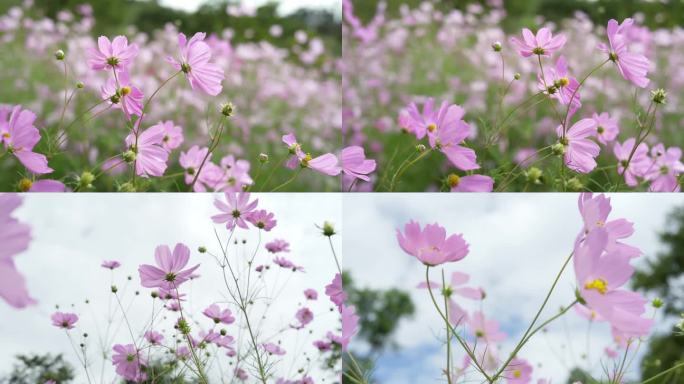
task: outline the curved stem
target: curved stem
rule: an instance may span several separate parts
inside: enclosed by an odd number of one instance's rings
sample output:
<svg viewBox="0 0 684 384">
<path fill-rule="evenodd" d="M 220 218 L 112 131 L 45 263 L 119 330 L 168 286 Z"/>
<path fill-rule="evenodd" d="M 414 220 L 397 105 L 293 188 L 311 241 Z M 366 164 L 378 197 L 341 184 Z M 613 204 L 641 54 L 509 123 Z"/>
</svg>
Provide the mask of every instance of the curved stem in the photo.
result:
<svg viewBox="0 0 684 384">
<path fill-rule="evenodd" d="M 577 88 L 573 92 L 569 101 L 568 102 L 565 115 L 562 122 L 563 127 L 563 131 L 562 138 L 564 138 L 567 131 L 567 124 L 569 116 L 570 109 L 575 98 L 579 90 L 590 76 L 601 68 L 611 60 L 607 59 L 596 67 L 591 70 L 579 83 Z"/>
<path fill-rule="evenodd" d="M 328 236 L 329 244 L 335 261 L 338 271 L 340 274 L 341 276 L 342 272 L 341 266 L 340 264 L 334 248 L 332 243 L 331 236 Z"/>
<path fill-rule="evenodd" d="M 573 256 L 574 252 L 573 251 L 566 259 L 562 267 L 558 273 L 541 306 L 537 312 L 533 320 L 523 335 L 523 336 L 508 358 L 502 366 L 492 377 L 493 380 L 498 379 L 510 362 L 510 361 L 514 359 L 517 354 L 527 341 L 539 328 L 533 331 L 532 330 L 534 326 L 547 304 L 553 292 L 563 273 Z M 542 326 L 546 324 L 551 321 L 546 321 Z"/>
<path fill-rule="evenodd" d="M 413 160 L 404 165 L 400 166 L 400 167 L 392 178 L 390 185 L 390 192 L 394 191 L 397 180 L 401 178 L 401 177 L 405 172 L 407 170 L 416 163 L 425 157 L 433 151 L 433 148 L 429 148 L 431 149 L 426 150 Z"/>
<path fill-rule="evenodd" d="M 296 179 L 301 172 L 303 168 L 300 167 L 295 173 L 292 177 L 282 184 L 274 188 L 271 192 L 275 192 L 283 188 L 288 185 Z"/>
<path fill-rule="evenodd" d="M 212 137 L 210 143 L 209 148 L 200 165 L 196 172 L 194 177 L 190 186 L 190 191 L 194 190 L 194 186 L 196 183 L 202 170 L 208 159 L 216 148 L 217 148 L 224 130 L 224 120 L 221 120 L 219 127 L 217 129 L 217 134 Z"/>
<path fill-rule="evenodd" d="M 680 362 L 680 363 L 652 377 L 641 382 L 641 384 L 646 384 L 651 382 L 659 378 L 660 377 L 684 367 L 684 362 Z"/>
</svg>

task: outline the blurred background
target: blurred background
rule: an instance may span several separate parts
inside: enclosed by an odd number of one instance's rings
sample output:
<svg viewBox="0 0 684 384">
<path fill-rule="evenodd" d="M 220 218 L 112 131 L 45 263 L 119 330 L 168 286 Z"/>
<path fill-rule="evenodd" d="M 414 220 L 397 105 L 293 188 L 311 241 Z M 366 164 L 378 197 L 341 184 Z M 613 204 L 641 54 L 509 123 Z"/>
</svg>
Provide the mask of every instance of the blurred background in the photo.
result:
<svg viewBox="0 0 684 384">
<path fill-rule="evenodd" d="M 331 47 L 337 47 L 337 52 L 341 53 L 341 6 L 339 0 L 136 0 L 34 0 L 34 9 L 54 19 L 59 12 L 66 10 L 76 11 L 77 7 L 85 3 L 92 5 L 93 15 L 97 22 L 92 31 L 94 36 L 107 35 L 121 32 L 122 28 L 133 25 L 140 31 L 150 33 L 158 29 L 162 29 L 166 23 L 172 23 L 187 33 L 203 32 L 220 34 L 227 27 L 239 32 L 234 37 L 234 42 L 255 41 L 268 41 L 278 46 L 287 47 L 294 43 L 294 33 L 299 30 L 309 31 L 324 38 Z M 23 0 L 5 0 L 0 3 L 0 15 L 13 6 L 21 4 Z M 277 37 L 268 32 L 273 24 L 281 25 L 283 33 Z M 229 8 L 231 15 L 225 13 Z"/>
<path fill-rule="evenodd" d="M 461 261 L 443 266 L 448 279 L 453 270 L 470 274 L 469 286 L 483 288 L 487 295 L 482 304 L 457 297 L 457 302 L 469 312 L 482 309 L 487 317 L 498 321 L 507 338 L 501 345 L 500 356 L 507 356 L 531 320 L 582 225 L 575 194 L 543 194 L 530 198 L 529 194 L 460 195 L 456 197 L 440 194 L 401 194 L 362 196 L 347 193 L 344 200 L 345 231 L 343 241 L 346 276 L 345 289 L 360 315 L 361 330 L 350 348 L 374 384 L 446 383 L 441 371 L 444 365 L 443 324 L 432 306 L 427 290 L 415 288 L 425 277 L 425 268 L 419 261 L 403 252 L 397 243 L 395 231 L 413 218 L 423 225 L 436 222 L 445 227 L 448 233 L 462 233 L 471 248 L 468 256 Z M 610 219 L 625 218 L 634 223 L 636 233 L 624 242 L 639 247 L 645 255 L 633 262 L 637 271 L 629 284 L 650 299 L 660 296 L 667 304 L 655 314 L 656 326 L 627 370 L 626 383 L 638 383 L 684 360 L 684 338 L 675 326 L 684 310 L 684 199 L 681 195 L 612 194 Z M 587 374 L 598 380 L 605 378 L 604 369 L 612 372 L 615 362 L 605 354 L 604 348 L 614 345 L 608 325 L 604 323 L 590 323 L 571 310 L 524 347 L 518 355 L 534 365 L 533 384 L 539 379 L 550 379 L 553 384 L 596 383 Z M 560 281 L 542 318 L 546 319 L 574 299 L 574 273 L 570 267 Z M 679 371 L 648 383 L 671 384 L 684 382 L 684 372 Z M 481 378 L 472 370 L 456 383 L 482 382 Z M 455 347 L 454 364 L 460 368 L 463 352 Z M 431 280 L 438 280 L 441 267 L 431 270 Z M 646 314 L 650 318 L 655 311 L 649 304 Z"/>
<path fill-rule="evenodd" d="M 534 22 L 537 15 L 543 15 L 546 20 L 558 22 L 565 18 L 573 16 L 573 12 L 580 11 L 588 15 L 591 20 L 599 24 L 604 24 L 607 16 L 621 20 L 632 16 L 636 13 L 642 13 L 645 17 L 644 24 L 650 28 L 679 26 L 684 24 L 684 1 L 678 0 L 660 0 L 656 1 L 638 0 L 538 0 L 512 1 L 498 0 L 493 3 L 502 3 L 508 16 L 501 24 L 508 30 L 515 30 Z M 455 9 L 466 10 L 470 5 L 477 4 L 485 6 L 494 2 L 487 0 L 441 0 L 435 3 L 436 7 L 443 10 L 451 10 Z M 375 15 L 377 0 L 352 0 L 355 12 L 363 21 L 368 21 Z M 388 15 L 397 16 L 402 6 L 417 7 L 425 1 L 419 0 L 386 0 Z"/>
</svg>

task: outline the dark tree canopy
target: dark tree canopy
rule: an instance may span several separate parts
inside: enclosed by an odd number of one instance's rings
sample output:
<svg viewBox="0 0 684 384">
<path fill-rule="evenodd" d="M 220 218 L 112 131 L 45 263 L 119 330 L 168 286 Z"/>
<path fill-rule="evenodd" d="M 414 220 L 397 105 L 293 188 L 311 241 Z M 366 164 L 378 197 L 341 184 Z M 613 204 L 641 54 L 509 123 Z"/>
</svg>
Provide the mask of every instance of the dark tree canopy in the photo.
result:
<svg viewBox="0 0 684 384">
<path fill-rule="evenodd" d="M 49 380 L 53 380 L 59 384 L 71 382 L 74 377 L 74 373 L 73 369 L 64 359 L 62 355 L 54 355 L 46 354 L 42 355 L 36 354 L 28 355 L 17 355 L 11 373 L 0 381 L 0 383 L 13 384 L 30 384 L 43 383 Z"/>
</svg>

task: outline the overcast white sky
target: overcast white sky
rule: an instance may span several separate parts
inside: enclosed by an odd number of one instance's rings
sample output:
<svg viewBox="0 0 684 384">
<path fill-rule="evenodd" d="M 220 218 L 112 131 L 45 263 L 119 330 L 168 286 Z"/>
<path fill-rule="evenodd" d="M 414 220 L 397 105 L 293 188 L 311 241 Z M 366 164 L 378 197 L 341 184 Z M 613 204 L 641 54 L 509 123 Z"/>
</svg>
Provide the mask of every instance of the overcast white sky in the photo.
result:
<svg viewBox="0 0 684 384">
<path fill-rule="evenodd" d="M 279 11 L 283 14 L 289 14 L 301 8 L 321 8 L 333 10 L 337 13 L 341 13 L 341 0 L 280 0 L 275 2 L 279 3 Z M 194 11 L 203 3 L 208 2 L 205 0 L 162 0 L 161 3 L 167 6 L 188 11 Z M 242 0 L 242 4 L 256 7 L 275 1 L 273 0 Z"/>
<path fill-rule="evenodd" d="M 39 301 L 39 305 L 20 311 L 14 310 L 0 300 L 0 373 L 8 373 L 15 354 L 37 352 L 64 353 L 76 368 L 77 363 L 65 334 L 51 325 L 50 316 L 56 305 L 79 314 L 82 318 L 75 336 L 85 331 L 91 335 L 91 349 L 95 355 L 97 334 L 93 319 L 95 313 L 103 330 L 110 294 L 110 273 L 99 266 L 103 260 L 118 259 L 124 266 L 115 273 L 115 281 L 124 297 L 124 307 L 132 302 L 129 319 L 135 332 L 142 329 L 151 316 L 149 289 L 141 289 L 142 294 L 136 301 L 131 300 L 133 291 L 139 287 L 138 264 L 154 264 L 154 250 L 157 245 L 184 242 L 192 250 L 190 265 L 201 263 L 201 278 L 180 289 L 190 295 L 185 312 L 194 313 L 193 319 L 206 326 L 210 321 L 199 314 L 208 304 L 227 300 L 219 269 L 209 256 L 200 254 L 195 251 L 201 244 L 218 251 L 213 228 L 226 235 L 225 227 L 214 225 L 208 217 L 217 212 L 212 204 L 214 197 L 208 194 L 32 194 L 25 197 L 23 205 L 15 215 L 32 226 L 33 240 L 28 251 L 15 257 L 18 268 L 26 277 L 31 294 Z M 278 373 L 295 373 L 297 369 L 304 366 L 302 352 L 313 352 L 312 342 L 338 326 L 339 318 L 324 293 L 324 286 L 330 282 L 336 271 L 327 240 L 314 225 L 330 219 L 341 230 L 341 197 L 331 194 L 270 194 L 260 196 L 260 207 L 275 213 L 279 225 L 263 236 L 264 242 L 279 238 L 288 239 L 292 252 L 286 256 L 306 268 L 306 274 L 297 274 L 288 279 L 291 273 L 279 269 L 268 271 L 268 287 L 286 287 L 268 313 L 262 329 L 262 335 L 269 335 L 292 322 L 299 304 L 304 302 L 302 290 L 313 287 L 320 293 L 319 301 L 308 304 L 315 316 L 310 332 L 290 332 L 271 341 L 282 340 L 284 346 L 290 345 L 290 354 L 299 357 L 297 366 L 288 359 L 278 366 Z M 238 231 L 238 239 L 248 238 L 247 250 L 253 249 L 257 241 L 256 232 Z M 117 334 L 116 343 L 130 344 L 127 328 L 122 325 Z M 262 250 L 254 263 L 262 263 L 272 258 Z M 230 334 L 235 335 L 237 324 L 226 326 Z M 92 313 L 83 302 L 86 297 L 91 300 Z M 111 363 L 106 363 L 106 375 L 112 376 Z M 125 278 L 129 274 L 133 282 L 126 288 Z M 314 362 L 312 376 L 320 375 Z M 340 251 L 341 240 L 336 236 L 336 246 Z M 76 383 L 87 382 L 81 375 Z M 99 374 L 98 364 L 92 369 Z M 166 322 L 176 320 L 173 315 Z"/>
<path fill-rule="evenodd" d="M 443 332 L 438 316 L 432 307 L 426 291 L 413 288 L 424 279 L 425 270 L 422 264 L 401 250 L 395 239 L 395 228 L 401 227 L 412 218 L 424 224 L 438 222 L 447 228 L 448 233 L 462 233 L 470 246 L 470 254 L 463 260 L 446 267 L 447 275 L 456 270 L 471 273 L 471 285 L 484 287 L 488 296 L 484 303 L 485 313 L 499 321 L 510 337 L 502 346 L 502 353 L 509 353 L 538 308 L 564 259 L 569 253 L 581 225 L 575 194 L 388 194 L 366 195 L 347 194 L 344 198 L 344 264 L 359 285 L 382 289 L 398 287 L 410 292 L 416 307 L 416 317 L 402 323 L 396 334 L 400 350 L 381 356 L 377 362 L 375 374 L 382 384 L 440 383 L 440 373 L 444 363 L 444 352 L 436 335 Z M 578 364 L 586 368 L 588 363 L 579 356 L 586 348 L 587 322 L 572 313 L 568 313 L 563 320 L 551 325 L 548 334 L 532 340 L 519 354 L 535 365 L 536 378 L 553 378 L 554 383 L 565 383 L 567 370 Z M 656 233 L 664 225 L 666 214 L 675 206 L 684 204 L 684 197 L 677 194 L 612 194 L 613 218 L 623 217 L 635 222 L 636 232 L 628 243 L 640 247 L 649 258 L 659 249 Z M 547 318 L 564 305 L 573 301 L 574 274 L 571 267 L 566 272 L 542 317 Z M 610 335 L 607 325 L 593 325 L 590 342 L 591 360 L 597 361 L 610 341 Z M 471 303 L 460 300 L 470 312 L 478 308 Z M 593 372 L 600 372 L 600 364 L 593 364 Z M 470 375 L 469 380 L 479 382 L 476 375 Z"/>
</svg>

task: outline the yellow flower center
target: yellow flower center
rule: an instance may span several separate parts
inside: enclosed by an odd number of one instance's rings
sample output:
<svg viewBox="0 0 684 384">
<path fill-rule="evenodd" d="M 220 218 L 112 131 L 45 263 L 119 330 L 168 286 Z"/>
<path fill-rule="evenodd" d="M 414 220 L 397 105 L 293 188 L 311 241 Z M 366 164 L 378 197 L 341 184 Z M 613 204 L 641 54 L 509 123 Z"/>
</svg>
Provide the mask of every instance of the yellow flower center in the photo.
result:
<svg viewBox="0 0 684 384">
<path fill-rule="evenodd" d="M 521 378 L 522 374 L 521 370 L 517 369 L 513 371 L 513 376 L 516 378 Z"/>
<path fill-rule="evenodd" d="M 125 96 L 131 93 L 131 87 L 127 86 L 125 86 L 121 88 L 121 93 L 124 97 Z"/>
<path fill-rule="evenodd" d="M 29 191 L 32 186 L 32 181 L 26 178 L 24 178 L 19 181 L 18 187 L 21 192 L 25 192 Z"/>
<path fill-rule="evenodd" d="M 605 226 L 605 222 L 601 220 L 597 220 L 599 221 L 596 221 L 595 225 L 598 227 L 603 227 Z"/>
<path fill-rule="evenodd" d="M 563 77 L 559 79 L 559 83 L 561 87 L 564 87 L 568 85 L 569 83 L 569 79 L 567 77 Z"/>
<path fill-rule="evenodd" d="M 303 159 L 301 161 L 301 166 L 304 167 L 308 167 L 308 162 L 312 160 L 312 157 L 308 152 Z"/>
<path fill-rule="evenodd" d="M 450 174 L 448 177 L 447 182 L 450 187 L 453 188 L 459 185 L 460 181 L 460 177 L 458 175 L 454 174 Z"/>
<path fill-rule="evenodd" d="M 5 139 L 9 139 L 11 137 L 9 133 L 8 132 L 4 132 L 2 135 L 2 138 Z"/>
<path fill-rule="evenodd" d="M 593 279 L 595 280 L 586 283 L 585 285 L 585 289 L 589 290 L 593 289 L 597 290 L 600 294 L 604 294 L 607 292 L 608 288 L 607 283 L 605 280 L 601 279 Z"/>
<path fill-rule="evenodd" d="M 427 126 L 427 130 L 430 132 L 434 132 L 437 128 L 437 125 L 434 123 L 432 123 Z"/>
</svg>

